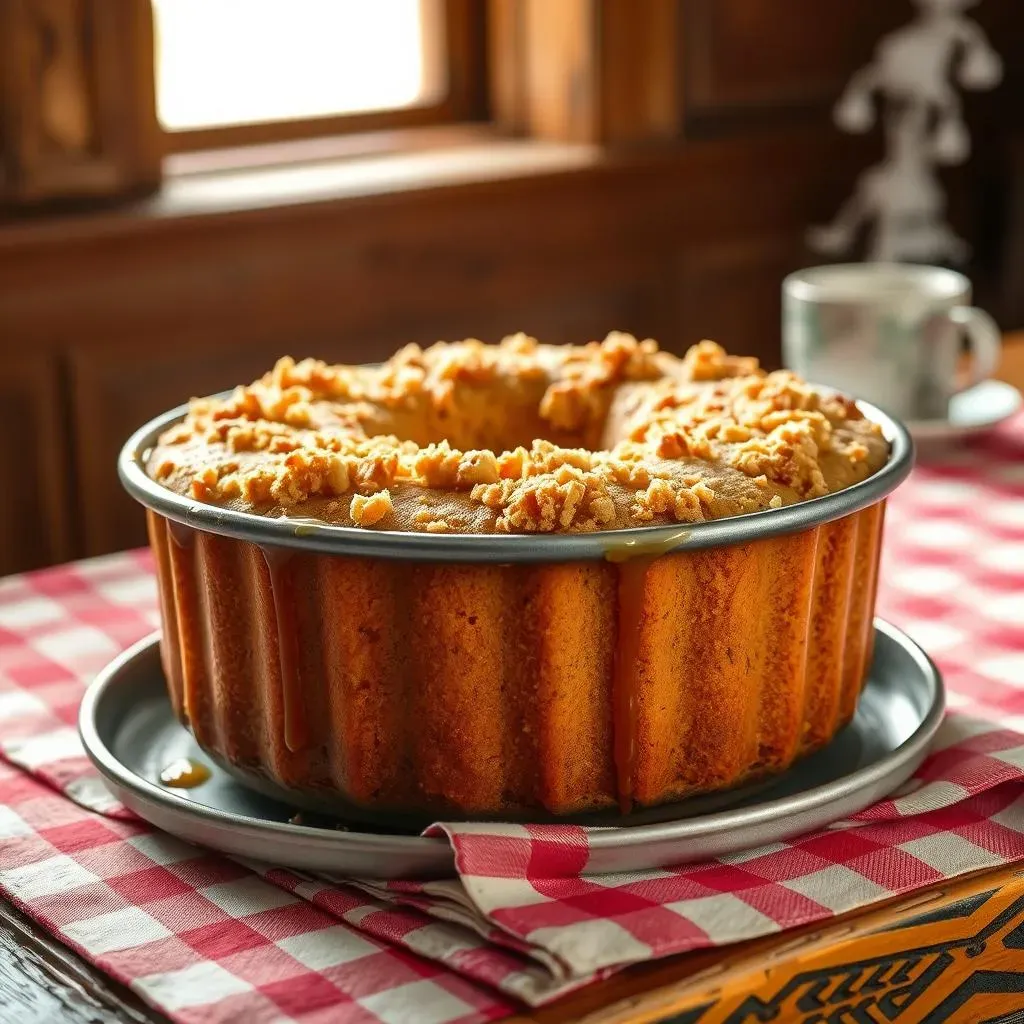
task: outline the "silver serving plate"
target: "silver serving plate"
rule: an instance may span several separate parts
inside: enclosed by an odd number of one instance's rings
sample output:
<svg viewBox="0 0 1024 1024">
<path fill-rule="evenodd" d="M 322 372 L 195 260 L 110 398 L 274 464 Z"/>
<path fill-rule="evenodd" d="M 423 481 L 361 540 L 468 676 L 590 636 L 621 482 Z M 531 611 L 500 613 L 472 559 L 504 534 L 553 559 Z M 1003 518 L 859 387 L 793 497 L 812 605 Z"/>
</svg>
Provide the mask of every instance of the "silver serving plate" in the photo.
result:
<svg viewBox="0 0 1024 1024">
<path fill-rule="evenodd" d="M 157 634 L 127 650 L 100 673 L 85 695 L 78 724 L 85 749 L 113 794 L 145 820 L 184 839 L 228 853 L 300 869 L 386 879 L 447 877 L 454 873 L 453 853 L 446 839 L 369 830 L 361 824 L 342 831 L 335 822 L 292 824 L 296 809 L 249 790 L 208 759 L 172 712 L 159 659 Z M 772 782 L 741 788 L 711 802 L 701 797 L 631 815 L 627 824 L 597 828 L 590 834 L 588 872 L 619 872 L 664 867 L 736 852 L 818 829 L 875 803 L 901 785 L 921 763 L 944 714 L 942 677 L 925 653 L 900 630 L 876 618 L 874 661 L 854 719 L 828 746 L 806 758 Z M 161 770 L 182 757 L 207 765 L 211 778 L 193 789 L 171 789 L 158 782 Z"/>
<path fill-rule="evenodd" d="M 784 507 L 680 527 L 673 525 L 576 534 L 521 535 L 509 534 L 466 535 L 421 533 L 359 528 L 265 516 L 203 503 L 176 493 L 150 478 L 144 469 L 150 452 L 161 434 L 184 418 L 188 406 L 180 406 L 145 424 L 126 442 L 119 456 L 118 470 L 123 486 L 139 503 L 168 518 L 192 528 L 262 544 L 348 556 L 451 562 L 555 562 L 605 558 L 611 549 L 621 554 L 633 546 L 661 554 L 752 542 L 763 538 L 797 532 L 850 515 L 883 499 L 909 474 L 913 464 L 913 441 L 904 426 L 867 402 L 856 403 L 866 417 L 879 424 L 890 445 L 890 458 L 880 470 L 862 481 L 840 491 Z"/>
</svg>

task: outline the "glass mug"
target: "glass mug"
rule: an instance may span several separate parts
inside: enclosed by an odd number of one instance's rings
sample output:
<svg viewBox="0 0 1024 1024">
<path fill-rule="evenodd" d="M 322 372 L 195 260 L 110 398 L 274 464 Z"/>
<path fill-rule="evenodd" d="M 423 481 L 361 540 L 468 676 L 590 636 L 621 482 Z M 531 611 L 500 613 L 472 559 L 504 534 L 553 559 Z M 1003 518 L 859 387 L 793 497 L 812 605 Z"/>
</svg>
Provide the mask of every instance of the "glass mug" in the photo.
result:
<svg viewBox="0 0 1024 1024">
<path fill-rule="evenodd" d="M 947 419 L 951 396 L 989 377 L 999 365 L 1000 331 L 990 315 L 971 304 L 971 283 L 963 274 L 943 268 L 908 264 L 864 263 L 828 265 L 801 270 L 786 277 L 783 283 L 783 364 L 810 381 L 839 389 L 855 397 L 866 399 L 898 418 L 914 421 Z M 959 372 L 962 338 L 967 337 L 971 351 L 971 365 L 966 375 Z"/>
</svg>

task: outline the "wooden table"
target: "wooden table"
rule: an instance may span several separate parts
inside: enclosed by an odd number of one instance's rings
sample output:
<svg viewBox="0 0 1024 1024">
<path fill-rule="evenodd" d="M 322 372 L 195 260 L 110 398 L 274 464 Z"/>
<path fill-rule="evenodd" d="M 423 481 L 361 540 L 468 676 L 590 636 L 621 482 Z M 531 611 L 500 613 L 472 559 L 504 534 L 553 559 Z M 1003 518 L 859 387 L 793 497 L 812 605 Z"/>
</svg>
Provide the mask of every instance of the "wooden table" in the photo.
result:
<svg viewBox="0 0 1024 1024">
<path fill-rule="evenodd" d="M 921 985 L 938 963 L 945 964 L 937 985 L 954 983 L 958 965 L 991 987 L 992 1016 L 1024 1007 L 1024 952 L 1014 940 L 1004 947 L 998 939 L 1024 923 L 1024 870 L 1022 866 L 968 876 L 817 925 L 715 951 L 684 955 L 632 969 L 542 1009 L 513 1018 L 514 1022 L 610 1024 L 636 1024 L 722 1020 L 722 1013 L 708 1005 L 735 1003 L 740 992 L 764 1008 L 737 1020 L 800 1019 L 814 1011 L 797 1008 L 802 998 L 809 1007 L 817 1000 L 830 1000 L 826 1015 L 847 1004 L 866 1009 L 871 1001 L 893 991 L 894 981 L 907 990 Z M 62 946 L 0 897 L 0 1021 L 16 1024 L 113 1024 L 117 1022 L 166 1022 L 166 1018 Z M 1000 377 L 1024 390 L 1024 331 L 1006 336 Z M 859 1017 L 864 1020 L 889 1019 L 880 1015 Z"/>
<path fill-rule="evenodd" d="M 1024 390 L 1024 330 L 1005 335 L 1001 363 L 997 377 L 1014 385 L 1019 389 Z"/>
</svg>

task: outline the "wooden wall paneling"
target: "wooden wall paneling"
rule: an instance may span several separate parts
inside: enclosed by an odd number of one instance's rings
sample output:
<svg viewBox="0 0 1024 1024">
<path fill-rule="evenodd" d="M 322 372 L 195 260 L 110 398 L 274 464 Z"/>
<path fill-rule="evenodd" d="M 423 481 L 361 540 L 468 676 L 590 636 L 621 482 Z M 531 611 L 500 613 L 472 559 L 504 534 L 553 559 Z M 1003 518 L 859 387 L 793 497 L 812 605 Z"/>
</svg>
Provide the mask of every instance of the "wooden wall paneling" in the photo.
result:
<svg viewBox="0 0 1024 1024">
<path fill-rule="evenodd" d="M 790 122 L 811 113 L 825 114 L 838 97 L 849 75 L 871 58 L 875 42 L 886 32 L 911 19 L 915 9 L 905 3 L 823 3 L 819 0 L 679 0 L 686 134 L 708 134 L 729 130 L 738 131 Z"/>
<path fill-rule="evenodd" d="M 749 232 L 755 236 L 810 223 L 841 185 L 854 144 L 822 142 L 804 135 L 683 147 L 666 154 L 595 160 L 589 169 L 479 185 L 238 214 L 134 223 L 116 214 L 95 219 L 91 228 L 70 219 L 66 230 L 20 228 L 0 237 L 0 323 L 23 338 L 62 336 L 83 351 L 102 338 L 135 336 L 140 352 L 148 351 L 150 337 L 187 335 L 201 327 L 223 332 L 224 344 L 255 326 L 277 336 L 316 334 L 345 324 L 350 334 L 374 332 L 387 323 L 430 328 L 461 308 L 479 314 L 529 295 L 538 306 L 569 291 L 611 287 L 634 278 L 638 252 L 648 267 L 675 246 L 700 244 Z"/>
<path fill-rule="evenodd" d="M 161 143 L 156 118 L 152 13 L 149 0 L 8 0 L 0 6 L 0 160 L 3 166 L 0 206 L 88 196 L 110 197 L 153 190 L 160 181 Z"/>
<path fill-rule="evenodd" d="M 223 345 L 255 328 L 278 337 L 318 335 L 343 328 L 348 336 L 373 335 L 388 323 L 429 330 L 463 310 L 474 316 L 526 297 L 541 305 L 569 291 L 605 288 L 628 282 L 638 273 L 635 255 L 625 243 L 656 216 L 633 217 L 646 196 L 628 180 L 618 189 L 619 172 L 588 172 L 389 197 L 358 203 L 319 204 L 285 211 L 257 211 L 213 223 L 197 218 L 59 244 L 54 239 L 0 248 L 0 317 L 34 336 L 53 329 L 68 332 L 83 351 L 102 338 L 134 336 L 141 351 L 148 351 L 152 338 L 187 335 L 201 328 L 223 332 Z M 352 350 L 338 355 L 367 358 L 374 353 Z"/>
<path fill-rule="evenodd" d="M 224 331 L 225 342 L 255 325 L 282 336 L 334 329 L 343 317 L 351 332 L 372 332 L 382 323 L 430 325 L 444 313 L 462 308 L 478 312 L 528 294 L 539 304 L 570 289 L 610 286 L 633 277 L 637 252 L 649 253 L 648 264 L 682 242 L 702 243 L 747 232 L 755 235 L 804 224 L 820 213 L 821 197 L 842 180 L 849 147 L 793 136 L 683 148 L 663 155 L 595 161 L 590 169 L 477 185 L 233 215 L 135 223 L 113 214 L 86 230 L 69 220 L 67 231 L 23 229 L 0 238 L 0 318 L 27 338 L 56 332 L 84 350 L 97 339 L 135 335 L 143 352 L 155 330 L 173 337 L 203 327 Z M 793 173 L 800 167 L 814 168 L 814 177 Z"/>
<path fill-rule="evenodd" d="M 802 238 L 791 231 L 759 237 L 745 237 L 680 252 L 676 262 L 676 314 L 684 346 L 705 338 L 716 339 L 731 352 L 756 354 L 769 369 L 780 365 L 781 282 L 785 275 L 809 263 Z"/>
<path fill-rule="evenodd" d="M 515 135 L 525 134 L 529 126 L 530 113 L 528 107 L 526 65 L 524 49 L 525 24 L 521 0 L 488 0 L 486 24 L 487 70 L 489 109 L 492 117 L 503 130 Z"/>
<path fill-rule="evenodd" d="M 564 0 L 554 5 L 547 0 L 520 0 L 524 19 L 523 42 L 530 115 L 530 134 L 540 138 L 570 141 L 596 141 L 599 135 L 599 65 L 597 53 L 597 15 L 593 0 Z"/>
<path fill-rule="evenodd" d="M 57 361 L 51 353 L 11 344 L 4 346 L 3 372 L 0 376 L 0 464 L 0 576 L 67 559 L 74 555 L 71 515 L 78 502 L 74 500 L 75 488 L 69 472 L 70 461 L 64 443 L 63 406 Z"/>
<path fill-rule="evenodd" d="M 809 121 L 824 130 L 832 131 L 828 114 L 852 74 L 873 59 L 878 41 L 889 32 L 911 23 L 918 13 L 917 5 L 902 2 L 824 3 L 819 0 L 680 0 L 679 37 L 682 69 L 681 80 L 685 133 L 692 138 L 767 129 Z M 966 12 L 984 28 L 1003 58 L 1006 74 L 1003 85 L 984 102 L 997 106 L 1013 123 L 1020 124 L 1024 110 L 1018 101 L 1024 72 L 1024 41 L 1019 0 L 988 0 Z M 974 98 L 969 92 L 965 98 L 968 108 Z"/>
<path fill-rule="evenodd" d="M 598 142 L 611 145 L 666 141 L 679 135 L 677 20 L 677 0 L 558 0 L 490 0 L 488 22 L 491 108 L 498 125 L 510 132 L 563 141 Z"/>
<path fill-rule="evenodd" d="M 450 119 L 456 121 L 473 121 L 487 118 L 489 107 L 487 72 L 487 6 L 484 0 L 420 0 L 428 18 L 435 9 L 443 20 L 443 40 L 448 76 L 445 95 L 446 109 Z"/>
<path fill-rule="evenodd" d="M 679 28 L 680 6 L 678 0 L 603 0 L 599 8 L 600 16 L 599 50 L 600 58 L 600 138 L 605 144 L 662 143 L 678 138 L 680 131 L 680 89 Z"/>
<path fill-rule="evenodd" d="M 599 141 L 600 117 L 599 0 L 492 0 L 488 22 L 488 47 L 492 93 L 490 109 L 498 125 L 506 130 L 545 139 L 581 142 Z"/>
<path fill-rule="evenodd" d="M 1001 255 L 1002 272 L 998 290 L 1001 300 L 1001 309 L 1004 325 L 1024 325 L 1024 137 L 1019 137 L 1012 142 L 1008 155 L 1007 186 L 1008 193 L 1005 198 L 1006 224 L 1007 228 Z M 980 301 L 976 295 L 975 302 Z"/>
<path fill-rule="evenodd" d="M 670 141 L 682 135 L 696 139 L 806 125 L 834 134 L 829 115 L 851 74 L 871 60 L 878 42 L 886 33 L 912 22 L 916 9 L 908 3 L 824 3 L 819 0 L 561 0 L 490 0 L 488 22 L 492 111 L 499 125 L 510 131 L 551 139 L 621 144 Z M 1008 69 L 1007 86 L 1019 81 L 1024 67 L 1024 33 L 1019 31 L 1019 0 L 989 0 L 975 13 L 999 46 Z M 1000 103 L 1015 120 L 1022 117 L 1008 90 Z"/>
<path fill-rule="evenodd" d="M 1008 121 L 1016 127 L 1024 126 L 1024 104 L 1020 101 L 1024 93 L 1024 10 L 1018 0 L 986 0 L 969 8 L 968 16 L 979 25 L 1001 57 L 1003 64 L 1003 80 L 996 89 L 972 94 L 965 98 L 965 105 L 970 120 L 974 101 L 978 101 L 993 113 L 997 110 L 1003 122 L 993 121 L 988 123 L 995 135 Z"/>
<path fill-rule="evenodd" d="M 151 0 L 89 0 L 87 38 L 89 42 L 90 72 L 95 84 L 94 115 L 99 149 L 117 170 L 116 194 L 123 195 L 144 193 L 156 189 L 162 178 L 161 162 L 164 150 L 162 131 L 156 115 L 155 38 Z"/>
</svg>

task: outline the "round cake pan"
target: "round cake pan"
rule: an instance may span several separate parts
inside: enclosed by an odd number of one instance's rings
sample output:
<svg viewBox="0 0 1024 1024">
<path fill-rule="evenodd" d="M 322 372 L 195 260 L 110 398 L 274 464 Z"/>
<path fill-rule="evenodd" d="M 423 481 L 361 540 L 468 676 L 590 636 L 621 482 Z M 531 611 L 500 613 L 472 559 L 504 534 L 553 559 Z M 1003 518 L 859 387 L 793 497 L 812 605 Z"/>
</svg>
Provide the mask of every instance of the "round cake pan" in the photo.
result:
<svg viewBox="0 0 1024 1024">
<path fill-rule="evenodd" d="M 446 877 L 454 873 L 453 853 L 446 839 L 370 830 L 333 821 L 295 824 L 295 808 L 243 787 L 207 757 L 173 715 L 159 658 L 157 633 L 132 647 L 103 670 L 85 694 L 78 721 L 84 748 L 114 795 L 141 817 L 179 837 L 229 854 L 306 870 L 385 879 Z M 823 749 L 806 758 L 772 782 L 731 792 L 729 806 L 709 805 L 698 798 L 630 817 L 632 824 L 592 829 L 588 873 L 652 869 L 715 857 L 789 838 L 822 827 L 879 801 L 911 776 L 923 759 L 945 711 L 941 675 L 924 652 L 900 630 L 876 618 L 873 664 L 853 721 Z M 173 789 L 160 784 L 160 773 L 170 764 L 185 757 L 209 767 L 210 779 L 191 789 Z"/>
<path fill-rule="evenodd" d="M 126 442 L 119 456 L 118 469 L 123 486 L 139 502 L 162 516 L 198 530 L 268 545 L 339 555 L 448 562 L 560 562 L 604 558 L 611 550 L 620 556 L 632 546 L 661 554 L 745 543 L 811 528 L 849 515 L 883 500 L 909 473 L 913 464 L 913 441 L 904 426 L 868 402 L 857 403 L 864 416 L 879 424 L 891 448 L 888 462 L 872 476 L 843 490 L 785 507 L 684 526 L 672 525 L 575 534 L 509 534 L 463 535 L 391 531 L 295 521 L 210 505 L 173 492 L 148 476 L 145 466 L 150 451 L 165 431 L 184 418 L 188 406 L 181 406 L 147 423 Z"/>
</svg>

